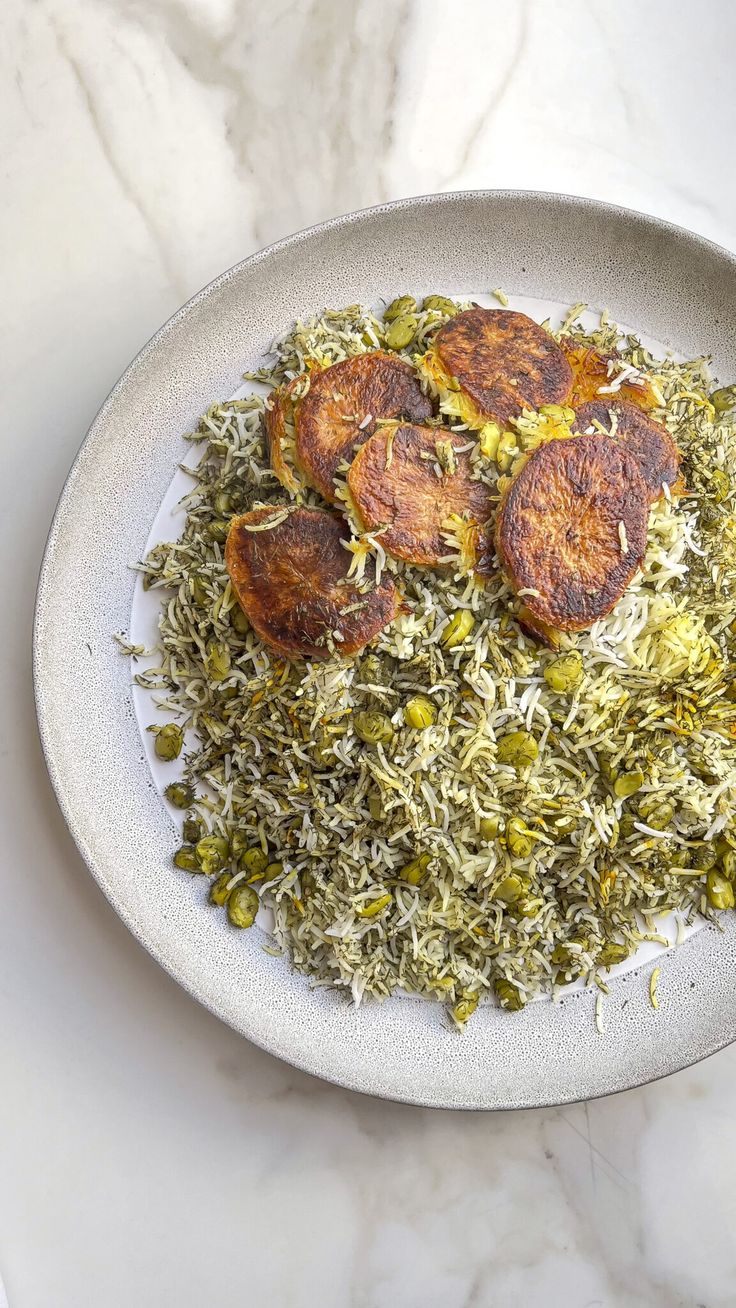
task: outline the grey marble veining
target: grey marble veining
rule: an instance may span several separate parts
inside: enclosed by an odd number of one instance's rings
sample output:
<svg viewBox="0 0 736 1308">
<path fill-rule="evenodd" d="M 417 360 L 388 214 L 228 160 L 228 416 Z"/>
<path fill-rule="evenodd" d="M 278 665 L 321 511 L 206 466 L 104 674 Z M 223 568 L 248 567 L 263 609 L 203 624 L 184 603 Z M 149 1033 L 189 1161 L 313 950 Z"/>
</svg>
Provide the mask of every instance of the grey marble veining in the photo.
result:
<svg viewBox="0 0 736 1308">
<path fill-rule="evenodd" d="M 734 1050 L 660 1084 L 586 1106 L 494 1117 L 439 1113 L 365 1100 L 309 1079 L 245 1044 L 182 994 L 127 935 L 83 869 L 51 797 L 36 741 L 28 674 L 30 614 L 39 556 L 62 479 L 90 419 L 124 365 L 162 320 L 212 276 L 265 242 L 339 212 L 391 198 L 452 187 L 515 186 L 589 194 L 660 214 L 732 247 L 736 244 L 736 176 L 728 165 L 736 130 L 732 64 L 736 11 L 724 0 L 699 5 L 569 0 L 272 0 L 6 0 L 0 11 L 0 222 L 3 496 L 0 539 L 8 566 L 3 635 L 7 689 L 2 708 L 0 983 L 3 1119 L 0 1129 L 0 1264 L 12 1308 L 261 1306 L 304 1308 L 728 1308 L 736 1302 Z"/>
</svg>

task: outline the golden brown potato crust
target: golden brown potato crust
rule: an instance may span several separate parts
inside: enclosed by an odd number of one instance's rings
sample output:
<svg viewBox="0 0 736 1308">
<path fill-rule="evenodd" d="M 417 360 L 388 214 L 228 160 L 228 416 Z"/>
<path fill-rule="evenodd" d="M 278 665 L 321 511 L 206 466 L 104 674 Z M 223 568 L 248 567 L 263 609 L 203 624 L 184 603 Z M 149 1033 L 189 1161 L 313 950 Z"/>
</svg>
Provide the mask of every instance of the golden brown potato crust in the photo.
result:
<svg viewBox="0 0 736 1308">
<path fill-rule="evenodd" d="M 348 487 L 365 530 L 386 526 L 379 539 L 387 552 L 398 558 L 432 567 L 437 566 L 450 549 L 442 534 L 442 526 L 452 514 L 467 514 L 470 520 L 480 524 L 488 518 L 491 508 L 489 488 L 473 477 L 469 454 L 458 452 L 468 442 L 464 436 L 453 435 L 442 429 L 407 424 L 378 430 L 358 451 L 348 474 Z M 438 442 L 452 448 L 456 471 L 438 477 L 435 468 L 438 458 Z"/>
<path fill-rule="evenodd" d="M 240 604 L 253 627 L 263 641 L 284 658 L 310 657 L 322 660 L 331 654 L 325 638 L 337 629 L 344 638 L 334 648 L 347 655 L 358 651 L 395 617 L 401 604 L 393 581 L 385 574 L 379 586 L 362 595 L 353 583 L 344 583 L 351 557 L 342 544 L 350 537 L 345 522 L 324 510 L 301 508 L 291 509 L 286 519 L 268 530 L 252 530 L 283 511 L 278 508 L 257 508 L 233 520 L 226 543 L 225 560 L 230 579 Z M 348 613 L 345 609 L 358 604 L 362 606 Z"/>
<path fill-rule="evenodd" d="M 649 493 L 634 456 L 610 437 L 582 437 L 551 442 L 537 449 L 510 486 L 499 512 L 496 530 L 496 548 L 510 580 L 534 618 L 556 629 L 567 630 L 585 629 L 612 609 L 641 563 L 646 548 Z"/>
<path fill-rule="evenodd" d="M 455 377 L 462 391 L 468 395 L 481 415 L 504 425 L 526 407 L 537 409 L 542 405 L 563 402 L 568 395 L 572 378 L 570 366 L 557 343 L 542 327 L 524 314 L 508 310 L 475 308 L 458 314 L 441 328 L 435 338 L 436 352 L 446 372 Z"/>
<path fill-rule="evenodd" d="M 572 385 L 566 402 L 574 409 L 589 401 L 606 399 L 605 395 L 600 394 L 600 388 L 611 385 L 611 377 L 608 372 L 609 364 L 615 361 L 618 365 L 618 372 L 625 361 L 615 354 L 604 354 L 591 347 L 579 344 L 569 337 L 561 337 L 560 346 L 571 367 L 572 373 Z M 616 393 L 616 398 L 627 401 L 646 412 L 657 406 L 658 402 L 647 380 L 641 384 L 623 383 Z"/>
<path fill-rule="evenodd" d="M 411 421 L 421 421 L 432 415 L 431 403 L 422 391 L 413 368 L 401 359 L 384 351 L 373 351 L 338 363 L 312 376 L 308 392 L 296 406 L 296 453 L 298 463 L 309 483 L 332 503 L 336 499 L 334 481 L 337 469 L 342 460 L 351 461 L 355 446 L 366 440 L 375 431 L 375 419 L 407 418 Z"/>
<path fill-rule="evenodd" d="M 293 469 L 285 459 L 285 450 L 287 442 L 286 420 L 293 420 L 293 391 L 299 379 L 294 380 L 272 391 L 269 397 L 269 406 L 265 412 L 265 427 L 268 444 L 268 449 L 271 466 L 278 479 L 285 488 L 295 493 L 300 489 L 300 484 Z"/>
<path fill-rule="evenodd" d="M 612 403 L 596 400 L 581 405 L 577 408 L 573 431 L 584 432 L 596 422 L 608 430 L 612 427 L 611 413 L 615 414 L 617 421 L 614 438 L 621 441 L 638 462 L 643 477 L 653 502 L 662 495 L 663 482 L 671 486 L 677 481 L 679 469 L 679 451 L 670 433 L 652 418 L 630 403 L 616 401 Z"/>
</svg>

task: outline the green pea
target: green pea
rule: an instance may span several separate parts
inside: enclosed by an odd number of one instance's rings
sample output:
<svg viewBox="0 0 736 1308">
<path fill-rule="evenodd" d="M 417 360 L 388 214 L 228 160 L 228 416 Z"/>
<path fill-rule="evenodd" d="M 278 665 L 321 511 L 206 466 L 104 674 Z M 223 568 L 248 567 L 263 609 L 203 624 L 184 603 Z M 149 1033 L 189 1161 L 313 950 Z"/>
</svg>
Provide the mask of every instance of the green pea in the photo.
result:
<svg viewBox="0 0 736 1308">
<path fill-rule="evenodd" d="M 557 839 L 562 839 L 574 833 L 577 829 L 579 820 L 576 816 L 572 814 L 549 818 L 547 830 L 549 835 Z"/>
<path fill-rule="evenodd" d="M 722 525 L 722 514 L 715 501 L 711 502 L 701 502 L 699 513 L 699 526 L 702 531 L 712 532 Z"/>
<path fill-rule="evenodd" d="M 212 540 L 220 542 L 226 541 L 230 527 L 230 522 L 222 519 L 215 519 L 206 524 L 204 529 Z"/>
<path fill-rule="evenodd" d="M 398 875 L 401 879 L 412 885 L 418 885 L 423 878 L 431 861 L 431 855 L 425 853 L 412 860 L 399 870 Z"/>
<path fill-rule="evenodd" d="M 181 782 L 175 782 L 166 787 L 164 793 L 169 802 L 177 808 L 183 810 L 189 808 L 194 800 L 195 796 L 194 788 L 189 784 Z"/>
<path fill-rule="evenodd" d="M 606 968 L 612 967 L 622 962 L 629 957 L 630 951 L 629 946 L 623 943 L 614 941 L 610 941 L 603 945 L 597 956 L 597 965 Z"/>
<path fill-rule="evenodd" d="M 154 750 L 157 756 L 164 761 L 173 761 L 180 755 L 184 740 L 184 730 L 171 722 L 159 728 L 149 726 L 148 730 L 155 732 Z"/>
<path fill-rule="evenodd" d="M 640 802 L 639 811 L 642 822 L 657 830 L 665 830 L 670 824 L 674 816 L 674 807 L 670 802 L 657 800 L 656 796 L 651 796 Z"/>
<path fill-rule="evenodd" d="M 422 308 L 425 311 L 433 311 L 448 316 L 454 316 L 459 312 L 459 308 L 452 299 L 444 296 L 434 294 L 424 297 Z"/>
<path fill-rule="evenodd" d="M 212 875 L 221 871 L 227 861 L 229 850 L 228 841 L 222 837 L 211 835 L 203 838 L 197 843 L 196 852 L 200 867 L 205 874 Z"/>
<path fill-rule="evenodd" d="M 395 319 L 391 324 L 386 332 L 385 341 L 389 349 L 400 350 L 407 347 L 413 339 L 417 328 L 417 318 L 412 314 L 407 313 Z"/>
<path fill-rule="evenodd" d="M 440 642 L 444 648 L 448 649 L 456 647 L 465 641 L 475 626 L 475 618 L 469 609 L 456 610 L 451 617 L 440 638 Z"/>
<path fill-rule="evenodd" d="M 494 897 L 507 904 L 512 904 L 519 900 L 528 889 L 530 884 L 529 880 L 515 874 L 511 874 L 502 880 L 495 890 Z"/>
<path fill-rule="evenodd" d="M 706 880 L 706 893 L 709 905 L 715 909 L 721 910 L 733 908 L 736 901 L 734 894 L 734 889 L 730 881 L 718 872 L 713 870 L 708 872 Z"/>
<path fill-rule="evenodd" d="M 269 882 L 280 876 L 283 872 L 283 863 L 280 861 L 274 861 L 267 864 L 263 872 L 263 882 Z"/>
<path fill-rule="evenodd" d="M 497 978 L 494 982 L 494 991 L 499 1002 L 502 1007 L 510 1011 L 519 1011 L 524 1007 L 526 1000 L 518 988 L 506 978 Z"/>
<path fill-rule="evenodd" d="M 259 896 L 251 886 L 240 884 L 233 888 L 227 901 L 227 911 L 229 920 L 232 925 L 239 928 L 249 928 L 254 924 L 259 907 Z"/>
<path fill-rule="evenodd" d="M 572 949 L 571 944 L 577 944 L 587 952 L 589 948 L 589 941 L 587 937 L 582 937 L 566 942 L 558 942 L 551 952 L 550 959 L 553 964 L 567 969 L 574 964 L 579 965 L 579 951 Z"/>
<path fill-rule="evenodd" d="M 404 709 L 404 718 L 407 725 L 415 729 L 424 729 L 434 724 L 437 714 L 434 704 L 426 696 L 418 695 L 408 701 Z"/>
<path fill-rule="evenodd" d="M 479 819 L 479 836 L 482 841 L 488 843 L 497 838 L 501 829 L 501 819 L 496 815 Z"/>
<path fill-rule="evenodd" d="M 714 846 L 704 843 L 691 853 L 691 866 L 701 871 L 707 871 L 713 868 L 717 861 L 717 852 Z"/>
<path fill-rule="evenodd" d="M 721 414 L 727 412 L 736 406 L 736 385 L 733 385 L 716 389 L 710 396 L 710 400 L 717 413 Z"/>
<path fill-rule="evenodd" d="M 356 679 L 363 684 L 380 686 L 386 682 L 386 671 L 382 661 L 376 654 L 369 654 L 361 661 Z"/>
<path fill-rule="evenodd" d="M 231 893 L 229 885 L 232 878 L 230 872 L 224 872 L 219 875 L 214 882 L 211 883 L 209 891 L 209 898 L 212 903 L 219 906 L 224 906 L 227 902 Z"/>
<path fill-rule="evenodd" d="M 512 818 L 506 826 L 506 844 L 511 854 L 516 858 L 527 859 L 533 850 L 534 836 L 520 819 Z"/>
<path fill-rule="evenodd" d="M 252 838 L 249 833 L 238 828 L 232 835 L 230 839 L 230 846 L 232 857 L 238 861 L 250 846 L 250 842 Z"/>
<path fill-rule="evenodd" d="M 407 295 L 396 298 L 389 303 L 384 312 L 384 320 L 388 322 L 392 322 L 407 314 L 412 314 L 416 311 L 417 305 L 416 300 L 412 297 Z"/>
<path fill-rule="evenodd" d="M 583 678 L 583 660 L 580 652 L 574 651 L 560 656 L 551 661 L 544 669 L 544 678 L 550 688 L 557 693 L 571 692 L 578 688 Z"/>
<path fill-rule="evenodd" d="M 633 770 L 616 774 L 613 783 L 613 788 L 615 795 L 619 798 L 628 798 L 637 792 L 645 782 L 645 777 L 643 772 L 639 769 L 633 769 Z"/>
<path fill-rule="evenodd" d="M 453 1006 L 452 1010 L 452 1014 L 455 1021 L 459 1026 L 464 1026 L 478 1006 L 480 996 L 479 992 L 475 992 L 464 997 Z"/>
<path fill-rule="evenodd" d="M 630 838 L 635 834 L 638 836 L 641 834 L 636 831 L 634 814 L 628 813 L 624 813 L 619 822 L 619 834 L 621 839 L 626 840 Z"/>
<path fill-rule="evenodd" d="M 256 875 L 263 874 L 269 862 L 267 855 L 260 846 L 256 846 L 246 849 L 241 857 L 241 862 L 242 866 L 251 876 Z"/>
<path fill-rule="evenodd" d="M 231 664 L 230 652 L 227 646 L 220 642 L 213 641 L 208 644 L 205 665 L 209 677 L 215 681 L 224 680 L 230 672 Z"/>
<path fill-rule="evenodd" d="M 367 710 L 356 713 L 352 722 L 357 736 L 364 742 L 370 744 L 387 743 L 393 738 L 394 729 L 390 719 L 386 714 L 371 710 Z"/>
<path fill-rule="evenodd" d="M 243 636 L 247 635 L 250 629 L 250 624 L 244 612 L 238 603 L 230 610 L 230 624 L 237 634 Z"/>
<path fill-rule="evenodd" d="M 183 838 L 185 842 L 195 846 L 202 837 L 202 823 L 195 817 L 187 817 L 183 823 L 182 832 Z"/>
<path fill-rule="evenodd" d="M 174 864 L 177 868 L 188 871 L 192 873 L 200 873 L 202 869 L 196 854 L 196 849 L 190 845 L 185 845 L 176 851 L 173 857 Z"/>
<path fill-rule="evenodd" d="M 722 854 L 721 859 L 721 869 L 723 874 L 731 881 L 736 880 L 736 850 L 730 849 Z"/>
<path fill-rule="evenodd" d="M 518 730 L 509 733 L 501 738 L 498 743 L 497 760 L 499 764 L 512 766 L 518 772 L 530 766 L 538 757 L 538 746 L 536 740 L 530 732 L 523 730 Z"/>
</svg>

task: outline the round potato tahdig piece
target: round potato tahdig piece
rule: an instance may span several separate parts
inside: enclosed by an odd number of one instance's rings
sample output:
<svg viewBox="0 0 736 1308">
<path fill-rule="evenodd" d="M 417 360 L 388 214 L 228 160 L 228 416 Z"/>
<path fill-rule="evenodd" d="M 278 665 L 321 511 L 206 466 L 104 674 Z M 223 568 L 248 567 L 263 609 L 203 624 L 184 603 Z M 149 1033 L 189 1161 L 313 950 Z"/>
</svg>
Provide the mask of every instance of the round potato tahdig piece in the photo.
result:
<svg viewBox="0 0 736 1308">
<path fill-rule="evenodd" d="M 375 420 L 405 417 L 412 421 L 420 421 L 432 415 L 431 403 L 422 391 L 413 368 L 403 360 L 383 351 L 373 351 L 342 361 L 312 375 L 308 391 L 296 408 L 296 459 L 310 484 L 332 503 L 336 500 L 334 480 L 339 463 L 352 460 L 354 447 L 367 439 L 375 429 Z"/>
<path fill-rule="evenodd" d="M 585 402 L 606 398 L 606 387 L 610 398 L 627 401 L 646 412 L 657 406 L 659 402 L 647 379 L 623 381 L 617 389 L 613 391 L 614 378 L 625 366 L 625 361 L 617 354 L 605 354 L 570 337 L 561 337 L 559 344 L 572 369 L 572 385 L 566 403 L 576 409 Z"/>
<path fill-rule="evenodd" d="M 636 460 L 649 491 L 650 500 L 654 501 L 661 496 L 663 484 L 672 485 L 677 481 L 679 470 L 679 453 L 673 438 L 665 428 L 632 404 L 618 401 L 612 403 L 596 400 L 577 407 L 573 430 L 582 433 L 588 432 L 589 428 L 597 423 L 608 431 L 612 429 L 612 413 L 616 420 L 613 437 L 623 443 Z"/>
<path fill-rule="evenodd" d="M 510 486 L 500 508 L 496 528 L 496 548 L 508 577 L 534 619 L 558 630 L 585 629 L 612 609 L 641 564 L 646 547 L 649 493 L 634 456 L 610 437 L 583 437 L 553 441 L 537 449 Z"/>
<path fill-rule="evenodd" d="M 238 600 L 254 630 L 269 647 L 288 660 L 303 657 L 324 659 L 334 652 L 353 655 L 390 623 L 399 612 L 400 600 L 392 580 L 386 575 L 375 588 L 362 594 L 354 584 L 345 581 L 351 557 L 342 544 L 350 537 L 345 522 L 331 513 L 314 508 L 257 508 L 233 520 L 226 542 L 225 563 Z M 329 636 L 334 638 L 334 649 L 330 648 Z"/>
<path fill-rule="evenodd" d="M 469 396 L 480 417 L 505 425 L 525 407 L 536 409 L 545 404 L 562 403 L 568 395 L 572 378 L 570 366 L 556 341 L 537 323 L 520 312 L 475 308 L 455 315 L 437 332 L 434 348 L 442 366 L 457 382 L 461 390 Z"/>
<path fill-rule="evenodd" d="M 467 513 L 471 521 L 482 524 L 491 512 L 490 491 L 484 483 L 472 477 L 472 466 L 467 452 L 460 452 L 467 442 L 464 436 L 452 435 L 443 429 L 409 424 L 379 429 L 358 451 L 348 473 L 348 486 L 364 530 L 382 529 L 379 540 L 388 553 L 403 560 L 434 567 L 451 551 L 441 532 L 450 515 Z M 443 475 L 437 476 L 438 465 Z"/>
</svg>

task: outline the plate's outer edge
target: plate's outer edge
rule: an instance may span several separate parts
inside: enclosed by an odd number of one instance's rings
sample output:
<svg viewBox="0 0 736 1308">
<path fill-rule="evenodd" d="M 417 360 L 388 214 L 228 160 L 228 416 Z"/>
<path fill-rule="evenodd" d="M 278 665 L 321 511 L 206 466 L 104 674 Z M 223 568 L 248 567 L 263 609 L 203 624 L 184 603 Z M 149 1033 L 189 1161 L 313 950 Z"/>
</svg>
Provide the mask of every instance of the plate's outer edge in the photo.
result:
<svg viewBox="0 0 736 1308">
<path fill-rule="evenodd" d="M 715 245 L 653 218 L 575 197 L 515 192 L 460 192 L 400 201 L 329 222 L 281 242 L 227 271 L 179 311 L 141 351 L 104 403 L 72 467 L 53 521 L 39 581 L 34 636 L 34 677 L 41 738 L 52 782 L 76 845 L 114 908 L 145 947 L 191 994 L 255 1043 L 306 1071 L 366 1093 L 432 1106 L 494 1109 L 540 1106 L 596 1096 L 644 1083 L 693 1063 L 736 1039 L 736 916 L 728 915 L 722 932 L 709 927 L 660 960 L 659 1010 L 651 1008 L 645 977 L 635 971 L 616 981 L 604 1003 L 605 1035 L 596 1031 L 591 993 L 530 1006 L 518 1016 L 482 1006 L 462 1037 L 448 1028 L 437 1005 L 401 998 L 356 1009 L 332 992 L 313 991 L 282 962 L 263 953 L 258 932 L 235 933 L 204 905 L 201 879 L 180 877 L 170 866 L 178 836 L 153 786 L 134 718 L 130 692 L 130 667 L 110 636 L 128 628 L 134 577 L 128 563 L 140 556 L 157 509 L 185 447 L 180 437 L 214 399 L 232 393 L 244 368 L 255 366 L 270 340 L 294 318 L 326 306 L 413 293 L 502 287 L 514 293 L 607 306 L 616 318 L 686 353 L 712 353 L 715 373 L 729 381 L 736 373 L 736 259 Z"/>
</svg>

